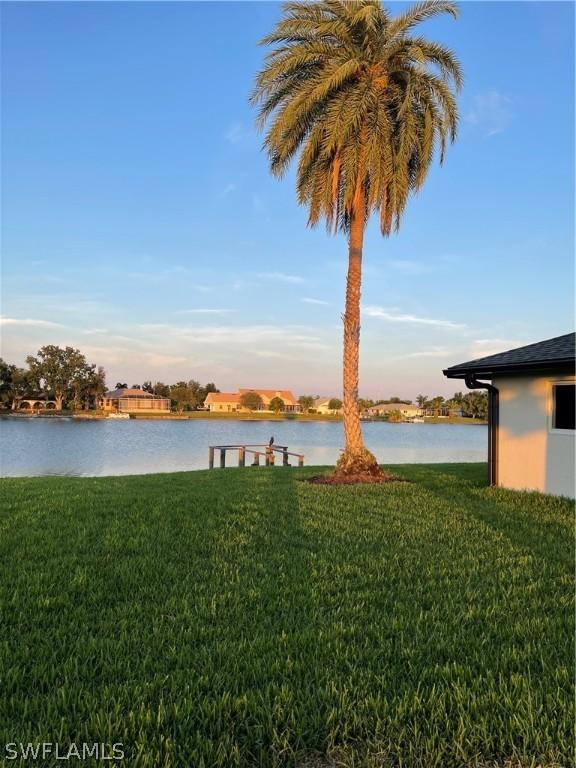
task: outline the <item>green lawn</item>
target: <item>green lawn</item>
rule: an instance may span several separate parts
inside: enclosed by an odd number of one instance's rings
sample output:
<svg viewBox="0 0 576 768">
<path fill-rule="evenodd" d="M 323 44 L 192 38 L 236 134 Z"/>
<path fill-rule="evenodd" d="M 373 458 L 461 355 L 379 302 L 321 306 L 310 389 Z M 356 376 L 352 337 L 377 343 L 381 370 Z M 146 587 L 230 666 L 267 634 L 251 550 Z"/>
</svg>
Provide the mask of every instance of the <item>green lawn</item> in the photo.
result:
<svg viewBox="0 0 576 768">
<path fill-rule="evenodd" d="M 357 487 L 313 486 L 300 481 L 318 469 L 250 469 L 102 479 L 13 479 L 0 481 L 0 751 L 7 742 L 123 742 L 126 759 L 120 765 L 160 768 L 262 767 L 327 765 L 419 768 L 508 765 L 573 766 L 573 505 L 565 499 L 485 488 L 483 465 L 394 466 L 393 470 L 413 482 Z M 51 760 L 26 765 L 63 765 Z M 337 762 L 313 759 L 328 754 Z"/>
</svg>

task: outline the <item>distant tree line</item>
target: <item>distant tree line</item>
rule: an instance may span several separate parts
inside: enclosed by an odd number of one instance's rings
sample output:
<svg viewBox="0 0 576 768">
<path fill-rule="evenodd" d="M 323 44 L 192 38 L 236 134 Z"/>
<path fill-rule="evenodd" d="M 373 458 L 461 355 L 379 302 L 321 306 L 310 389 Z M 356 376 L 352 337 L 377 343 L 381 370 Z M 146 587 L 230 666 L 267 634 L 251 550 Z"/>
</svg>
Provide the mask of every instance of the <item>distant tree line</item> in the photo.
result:
<svg viewBox="0 0 576 768">
<path fill-rule="evenodd" d="M 417 396 L 415 402 L 419 408 L 442 415 L 459 414 L 466 417 L 487 419 L 488 407 L 488 397 L 485 391 L 473 390 L 465 394 L 457 392 L 450 398 L 446 399 L 442 396 L 429 397 L 421 394 Z M 413 401 L 395 396 L 387 399 L 380 399 L 376 400 L 359 398 L 358 403 L 359 412 L 363 412 L 369 408 L 379 405 L 396 403 L 400 406 L 397 413 L 401 414 L 401 405 L 411 405 Z"/>
<path fill-rule="evenodd" d="M 421 409 L 451 413 L 460 413 L 462 416 L 486 420 L 488 415 L 488 396 L 486 391 L 472 390 L 465 394 L 458 392 L 448 399 L 441 396 L 430 398 L 421 394 L 417 396 L 416 402 Z"/>
<path fill-rule="evenodd" d="M 26 367 L 20 367 L 0 359 L 0 407 L 18 410 L 24 400 L 53 401 L 55 410 L 85 410 L 97 408 L 99 399 L 106 391 L 106 380 L 104 368 L 88 362 L 85 356 L 77 348 L 48 345 L 41 348 L 35 356 L 31 355 L 26 358 Z M 219 391 L 212 382 L 202 386 L 196 379 L 168 385 L 160 382 L 145 381 L 143 385 L 136 384 L 132 387 L 160 396 L 170 398 L 172 407 L 177 411 L 192 410 L 202 406 L 208 393 Z M 126 383 L 116 382 L 116 388 L 128 388 Z"/>
</svg>

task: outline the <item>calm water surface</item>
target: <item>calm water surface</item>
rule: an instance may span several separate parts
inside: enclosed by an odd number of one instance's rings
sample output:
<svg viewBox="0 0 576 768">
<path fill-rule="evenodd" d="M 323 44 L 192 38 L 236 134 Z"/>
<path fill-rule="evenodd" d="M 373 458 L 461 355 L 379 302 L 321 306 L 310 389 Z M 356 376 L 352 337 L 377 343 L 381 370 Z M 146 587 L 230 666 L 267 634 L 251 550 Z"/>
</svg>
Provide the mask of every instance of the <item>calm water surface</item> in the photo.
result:
<svg viewBox="0 0 576 768">
<path fill-rule="evenodd" d="M 9 418 L 0 418 L 0 475 L 5 476 L 76 475 L 81 476 L 99 476 L 181 471 L 207 468 L 208 445 L 216 444 L 267 443 L 273 435 L 277 444 L 288 445 L 289 449 L 305 455 L 305 465 L 335 464 L 343 443 L 343 424 L 331 422 L 293 422 L 189 420 L 176 421 L 96 420 L 92 421 L 67 418 Z M 381 463 L 450 462 L 486 461 L 487 452 L 487 428 L 483 426 L 428 424 L 393 424 L 375 422 L 363 424 L 365 442 Z M 235 466 L 237 456 L 230 454 L 228 461 Z"/>
</svg>

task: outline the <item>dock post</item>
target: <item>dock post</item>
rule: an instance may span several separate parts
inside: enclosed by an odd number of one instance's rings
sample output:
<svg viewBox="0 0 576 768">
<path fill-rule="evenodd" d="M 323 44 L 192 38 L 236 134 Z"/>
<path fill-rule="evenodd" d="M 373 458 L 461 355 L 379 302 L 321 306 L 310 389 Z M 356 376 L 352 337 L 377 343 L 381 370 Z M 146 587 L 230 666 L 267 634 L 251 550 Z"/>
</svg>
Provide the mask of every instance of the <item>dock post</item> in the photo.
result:
<svg viewBox="0 0 576 768">
<path fill-rule="evenodd" d="M 238 464 L 239 467 L 245 467 L 245 446 L 241 446 L 239 449 Z"/>
<path fill-rule="evenodd" d="M 214 467 L 214 447 L 210 446 L 209 449 L 209 469 L 213 469 Z"/>
<path fill-rule="evenodd" d="M 220 468 L 225 468 L 225 461 L 226 451 L 224 448 L 220 449 Z"/>
<path fill-rule="evenodd" d="M 299 455 L 298 461 L 298 465 L 299 467 L 303 467 L 304 465 L 304 457 L 303 455 Z"/>
<path fill-rule="evenodd" d="M 287 448 L 285 448 L 284 447 L 282 457 L 283 455 L 283 466 L 289 466 Z"/>
</svg>

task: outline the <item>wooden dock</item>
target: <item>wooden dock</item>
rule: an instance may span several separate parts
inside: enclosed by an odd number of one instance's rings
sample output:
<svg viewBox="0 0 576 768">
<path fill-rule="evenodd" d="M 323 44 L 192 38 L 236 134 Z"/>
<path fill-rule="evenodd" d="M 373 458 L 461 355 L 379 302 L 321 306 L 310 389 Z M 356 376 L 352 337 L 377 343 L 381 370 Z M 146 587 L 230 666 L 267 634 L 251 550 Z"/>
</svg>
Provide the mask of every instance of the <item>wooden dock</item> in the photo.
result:
<svg viewBox="0 0 576 768">
<path fill-rule="evenodd" d="M 246 467 L 246 457 L 254 459 L 247 466 L 260 466 L 260 458 L 262 457 L 264 462 L 263 466 L 274 466 L 276 462 L 276 456 L 279 455 L 283 458 L 281 466 L 291 466 L 289 462 L 289 457 L 296 457 L 298 460 L 298 467 L 304 466 L 304 455 L 288 451 L 288 446 L 281 446 L 273 444 L 264 445 L 258 444 L 244 444 L 242 445 L 221 445 L 209 446 L 208 457 L 209 469 L 213 469 L 215 465 L 215 452 L 219 451 L 219 468 L 226 468 L 226 456 L 228 451 L 237 451 L 238 455 L 238 467 Z"/>
</svg>

